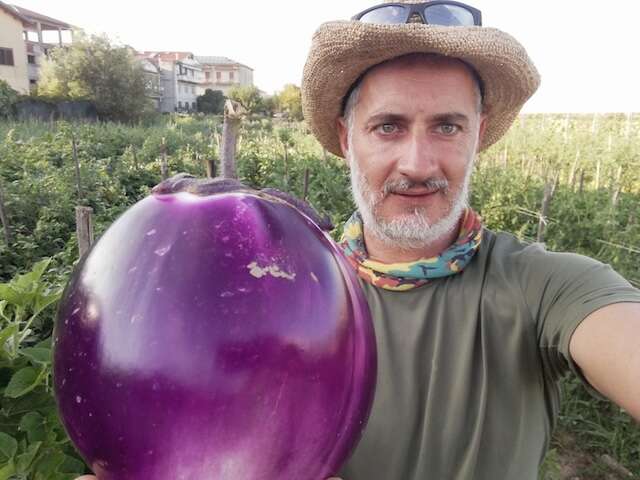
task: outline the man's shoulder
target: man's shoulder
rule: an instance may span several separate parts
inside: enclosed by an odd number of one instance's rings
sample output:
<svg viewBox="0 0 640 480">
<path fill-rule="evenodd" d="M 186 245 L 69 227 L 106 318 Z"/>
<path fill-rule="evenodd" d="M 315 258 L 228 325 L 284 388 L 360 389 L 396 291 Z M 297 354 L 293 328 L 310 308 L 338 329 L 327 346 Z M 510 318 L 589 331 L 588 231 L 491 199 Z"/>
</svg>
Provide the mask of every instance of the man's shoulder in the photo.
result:
<svg viewBox="0 0 640 480">
<path fill-rule="evenodd" d="M 521 274 L 541 273 L 545 276 L 552 273 L 557 274 L 572 274 L 603 266 L 601 262 L 590 257 L 574 252 L 559 252 L 548 250 L 543 243 L 523 240 L 510 233 L 493 231 L 485 228 L 483 233 L 487 246 L 486 252 L 487 258 L 487 264 L 495 266 L 500 265 L 507 270 L 515 271 Z"/>
</svg>

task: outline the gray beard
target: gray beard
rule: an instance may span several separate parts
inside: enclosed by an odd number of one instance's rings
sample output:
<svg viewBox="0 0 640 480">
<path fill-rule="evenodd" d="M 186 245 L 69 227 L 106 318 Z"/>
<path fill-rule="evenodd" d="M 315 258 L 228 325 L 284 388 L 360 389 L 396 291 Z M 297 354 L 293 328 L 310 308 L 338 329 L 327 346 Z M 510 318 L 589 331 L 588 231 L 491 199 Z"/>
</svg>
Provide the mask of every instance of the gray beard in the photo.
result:
<svg viewBox="0 0 640 480">
<path fill-rule="evenodd" d="M 352 154 L 354 148 L 350 148 L 347 157 L 350 167 L 351 188 L 353 197 L 368 232 L 386 245 L 405 250 L 409 250 L 425 248 L 436 241 L 449 234 L 456 228 L 464 211 L 467 207 L 472 168 L 468 167 L 462 186 L 450 203 L 447 215 L 433 224 L 429 218 L 424 208 L 418 207 L 398 218 L 386 220 L 380 216 L 378 207 L 388 192 L 405 190 L 411 186 L 410 182 L 404 181 L 386 182 L 383 188 L 383 192 L 373 192 L 366 178 L 359 169 L 357 161 Z M 431 179 L 425 182 L 428 186 L 440 188 L 446 191 L 449 183 L 444 179 Z"/>
</svg>

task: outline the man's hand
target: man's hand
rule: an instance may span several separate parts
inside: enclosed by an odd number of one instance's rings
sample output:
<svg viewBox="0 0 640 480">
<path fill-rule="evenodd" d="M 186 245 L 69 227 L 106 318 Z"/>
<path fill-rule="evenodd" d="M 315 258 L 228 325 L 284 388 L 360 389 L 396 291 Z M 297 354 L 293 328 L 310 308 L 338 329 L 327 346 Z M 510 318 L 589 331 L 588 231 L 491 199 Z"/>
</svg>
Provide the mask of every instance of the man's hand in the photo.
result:
<svg viewBox="0 0 640 480">
<path fill-rule="evenodd" d="M 240 192 L 254 193 L 259 195 L 264 194 L 277 198 L 290 204 L 312 220 L 318 226 L 325 231 L 329 231 L 333 229 L 333 225 L 331 221 L 327 216 L 323 216 L 316 212 L 310 204 L 287 193 L 274 189 L 268 188 L 260 190 L 255 190 L 234 179 L 212 178 L 214 179 L 201 179 L 185 173 L 180 173 L 163 181 L 152 189 L 152 193 L 159 194 L 168 194 L 182 192 L 188 192 L 197 195 L 205 196 L 219 193 Z"/>
</svg>

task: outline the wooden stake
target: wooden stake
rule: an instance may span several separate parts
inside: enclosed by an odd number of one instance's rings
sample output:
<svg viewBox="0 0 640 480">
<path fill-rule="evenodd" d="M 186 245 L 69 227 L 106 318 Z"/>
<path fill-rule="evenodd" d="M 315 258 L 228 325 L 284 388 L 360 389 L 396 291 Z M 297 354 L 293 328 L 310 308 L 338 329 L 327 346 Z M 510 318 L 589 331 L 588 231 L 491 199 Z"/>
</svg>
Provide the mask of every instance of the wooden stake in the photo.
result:
<svg viewBox="0 0 640 480">
<path fill-rule="evenodd" d="M 628 139 L 630 135 L 631 127 L 632 113 L 628 113 L 627 116 L 625 128 L 625 134 L 624 132 L 625 139 Z"/>
<path fill-rule="evenodd" d="M 222 139 L 221 156 L 221 173 L 223 178 L 237 178 L 235 160 L 238 136 L 241 124 L 242 115 L 246 112 L 239 103 L 228 100 L 225 103 L 225 110 Z"/>
<path fill-rule="evenodd" d="M 81 180 L 80 165 L 78 156 L 76 139 L 74 134 L 72 134 L 72 155 L 74 160 L 77 192 L 77 196 L 79 201 L 81 202 L 83 198 L 83 193 L 81 184 Z"/>
<path fill-rule="evenodd" d="M 547 223 L 548 223 L 548 216 L 550 204 L 553 196 L 554 195 L 558 176 L 556 179 L 547 183 L 545 187 L 540 216 L 537 235 L 537 242 L 543 242 Z"/>
<path fill-rule="evenodd" d="M 5 206 L 4 199 L 4 195 L 2 186 L 0 183 L 0 220 L 2 223 L 4 234 L 6 244 L 9 245 L 12 243 L 12 237 L 8 217 Z"/>
<path fill-rule="evenodd" d="M 622 188 L 621 181 L 623 170 L 623 168 L 621 164 L 618 169 L 614 186 L 612 198 L 611 202 L 612 210 L 616 208 L 619 200 L 619 196 L 621 192 Z"/>
<path fill-rule="evenodd" d="M 568 183 L 573 188 L 575 181 L 575 176 L 580 157 L 580 151 L 581 150 L 577 149 L 574 161 L 571 168 Z"/>
<path fill-rule="evenodd" d="M 167 150 L 165 137 L 162 137 L 161 146 L 161 174 L 162 180 L 166 180 L 168 177 L 168 173 Z"/>
<path fill-rule="evenodd" d="M 303 190 L 303 194 L 302 198 L 305 202 L 307 197 L 308 192 L 309 180 L 309 176 L 310 172 L 308 167 L 305 167 L 304 174 Z"/>
<path fill-rule="evenodd" d="M 595 190 L 599 190 L 600 186 L 601 174 L 601 159 L 599 155 L 596 166 Z"/>
<path fill-rule="evenodd" d="M 94 240 L 93 234 L 92 213 L 93 211 L 91 207 L 80 206 L 76 206 L 75 212 L 76 214 L 76 230 L 79 252 L 79 256 L 82 257 L 90 248 Z"/>
<path fill-rule="evenodd" d="M 284 154 L 284 182 L 285 188 L 288 187 L 289 182 L 288 167 L 288 150 L 287 146 L 284 142 L 283 144 Z"/>
<path fill-rule="evenodd" d="M 597 122 L 597 115 L 598 114 L 594 113 L 592 118 L 591 133 L 592 138 L 597 132 L 597 126 L 596 128 Z"/>
<path fill-rule="evenodd" d="M 134 164 L 134 167 L 136 171 L 139 170 L 139 167 L 137 155 L 137 150 L 135 146 L 133 145 L 130 147 L 132 148 L 132 152 Z"/>
</svg>

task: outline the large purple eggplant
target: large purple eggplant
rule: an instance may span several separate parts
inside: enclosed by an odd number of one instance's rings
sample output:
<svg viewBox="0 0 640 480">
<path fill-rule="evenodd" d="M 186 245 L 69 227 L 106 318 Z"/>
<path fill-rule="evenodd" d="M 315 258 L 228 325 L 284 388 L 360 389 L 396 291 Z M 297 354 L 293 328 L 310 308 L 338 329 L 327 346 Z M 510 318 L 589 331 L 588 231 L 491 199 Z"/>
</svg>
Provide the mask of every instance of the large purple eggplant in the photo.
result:
<svg viewBox="0 0 640 480">
<path fill-rule="evenodd" d="M 375 339 L 367 305 L 352 270 L 335 245 L 309 218 L 279 198 L 249 191 L 202 196 L 185 193 L 151 195 L 128 210 L 112 225 L 77 268 L 64 294 L 54 333 L 54 385 L 62 420 L 74 444 L 101 480 L 322 480 L 336 473 L 359 438 L 372 403 L 376 376 Z"/>
</svg>

